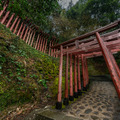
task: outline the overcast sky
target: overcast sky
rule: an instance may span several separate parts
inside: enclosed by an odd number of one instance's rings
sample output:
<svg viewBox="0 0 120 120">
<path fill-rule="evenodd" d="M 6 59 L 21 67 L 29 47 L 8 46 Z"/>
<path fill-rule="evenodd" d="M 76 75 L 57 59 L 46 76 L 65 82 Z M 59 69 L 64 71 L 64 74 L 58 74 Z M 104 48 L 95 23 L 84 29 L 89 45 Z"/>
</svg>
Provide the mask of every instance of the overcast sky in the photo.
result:
<svg viewBox="0 0 120 120">
<path fill-rule="evenodd" d="M 62 6 L 63 8 L 67 8 L 69 4 L 69 3 L 71 0 L 59 0 L 59 2 Z M 72 0 L 73 1 L 73 5 L 74 4 L 79 0 Z"/>
</svg>

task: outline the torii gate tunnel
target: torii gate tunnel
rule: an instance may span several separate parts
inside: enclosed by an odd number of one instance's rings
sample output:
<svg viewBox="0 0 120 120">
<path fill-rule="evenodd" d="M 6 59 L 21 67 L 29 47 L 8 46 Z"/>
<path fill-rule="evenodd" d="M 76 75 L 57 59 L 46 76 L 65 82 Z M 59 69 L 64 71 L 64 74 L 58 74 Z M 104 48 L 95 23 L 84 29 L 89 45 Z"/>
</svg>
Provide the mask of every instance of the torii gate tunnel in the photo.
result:
<svg viewBox="0 0 120 120">
<path fill-rule="evenodd" d="M 96 30 L 89 33 L 87 33 L 71 40 L 69 40 L 51 47 L 52 49 L 56 49 L 59 51 L 55 52 L 54 51 L 54 56 L 57 55 L 59 55 L 60 60 L 59 67 L 59 76 L 58 93 L 58 97 L 56 105 L 57 110 L 62 108 L 62 78 L 63 60 L 63 56 L 66 56 L 66 67 L 65 86 L 65 96 L 63 102 L 64 105 L 68 105 L 69 104 L 69 100 L 72 101 L 80 95 L 81 95 L 82 91 L 86 91 L 88 87 L 89 83 L 88 71 L 87 64 L 87 59 L 90 58 L 100 56 L 104 55 L 103 56 L 104 58 L 108 68 L 115 87 L 118 94 L 119 100 L 120 98 L 120 70 L 113 55 L 113 54 L 118 52 L 119 50 L 120 52 L 120 20 L 118 20 L 108 25 Z M 83 77 L 83 89 L 81 89 L 81 85 L 80 70 L 80 58 L 81 60 L 82 71 Z M 70 70 L 70 83 L 68 86 L 68 70 Z M 72 67 L 72 63 L 74 63 L 74 81 L 73 78 L 72 73 L 73 69 Z M 74 87 L 73 84 L 73 80 L 74 82 Z"/>
</svg>

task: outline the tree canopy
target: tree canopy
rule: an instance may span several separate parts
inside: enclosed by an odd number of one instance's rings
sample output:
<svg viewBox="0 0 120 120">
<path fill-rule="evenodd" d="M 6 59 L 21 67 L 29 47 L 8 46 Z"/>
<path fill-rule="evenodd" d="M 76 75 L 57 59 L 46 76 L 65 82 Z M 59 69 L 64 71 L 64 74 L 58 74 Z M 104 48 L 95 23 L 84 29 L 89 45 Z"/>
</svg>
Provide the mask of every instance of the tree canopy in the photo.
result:
<svg viewBox="0 0 120 120">
<path fill-rule="evenodd" d="M 48 23 L 48 19 L 51 14 L 56 11 L 57 11 L 58 3 L 58 1 L 56 0 L 9 0 L 9 4 L 8 9 L 12 12 L 16 13 L 16 15 L 19 15 L 22 19 L 26 19 L 27 18 L 31 20 L 32 22 L 38 26 L 40 26 L 41 29 L 45 29 L 47 27 Z M 1 1 L 3 0 L 0 0 Z"/>
</svg>

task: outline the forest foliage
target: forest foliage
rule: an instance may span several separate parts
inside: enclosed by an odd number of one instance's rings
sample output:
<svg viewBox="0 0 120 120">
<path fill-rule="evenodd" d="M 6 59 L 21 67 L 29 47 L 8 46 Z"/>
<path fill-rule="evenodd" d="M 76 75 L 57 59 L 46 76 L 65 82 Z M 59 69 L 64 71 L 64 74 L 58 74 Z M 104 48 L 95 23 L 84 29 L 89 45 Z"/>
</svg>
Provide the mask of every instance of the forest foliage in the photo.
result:
<svg viewBox="0 0 120 120">
<path fill-rule="evenodd" d="M 61 42 L 75 37 L 80 36 L 80 35 L 98 28 L 108 24 L 112 22 L 113 22 L 119 18 L 120 18 L 120 1 L 118 0 L 80 0 L 74 5 L 72 1 L 74 0 L 71 0 L 67 9 L 62 9 L 61 14 L 57 15 L 54 16 L 54 20 L 53 25 L 55 28 L 54 32 L 55 31 L 58 33 L 61 38 Z"/>
<path fill-rule="evenodd" d="M 45 28 L 47 27 L 48 28 L 49 19 L 48 19 L 51 14 L 56 11 L 57 11 L 58 5 L 58 4 L 57 0 L 7 0 L 6 1 L 9 1 L 8 11 L 9 10 L 14 13 L 20 17 L 24 20 L 29 19 L 31 23 L 32 22 L 34 24 L 35 24 L 41 28 L 41 29 L 46 30 Z M 5 0 L 0 0 L 0 1 L 2 1 L 4 5 L 5 2 L 4 2 Z"/>
<path fill-rule="evenodd" d="M 9 0 L 9 4 L 8 9 L 12 12 L 16 13 L 16 15 L 18 15 L 24 20 L 29 19 L 32 23 L 37 25 L 40 29 L 50 34 L 54 34 L 61 40 L 58 42 L 62 42 L 80 35 L 110 23 L 120 18 L 120 1 L 118 0 L 78 0 L 78 1 L 74 6 L 73 1 L 74 0 L 71 0 L 67 9 L 63 9 L 62 6 L 59 5 L 59 0 L 13 0 Z M 2 2 L 6 0 L 0 0 L 0 5 L 1 3 Z"/>
</svg>

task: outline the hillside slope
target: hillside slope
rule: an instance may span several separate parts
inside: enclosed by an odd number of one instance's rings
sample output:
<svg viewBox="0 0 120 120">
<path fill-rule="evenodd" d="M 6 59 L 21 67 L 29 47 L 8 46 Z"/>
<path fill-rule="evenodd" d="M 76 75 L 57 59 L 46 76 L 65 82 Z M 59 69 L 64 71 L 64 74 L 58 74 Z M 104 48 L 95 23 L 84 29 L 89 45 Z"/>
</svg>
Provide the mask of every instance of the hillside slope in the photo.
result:
<svg viewBox="0 0 120 120">
<path fill-rule="evenodd" d="M 0 111 L 4 110 L 7 106 L 7 108 L 12 105 L 18 105 L 20 104 L 32 102 L 32 103 L 37 102 L 45 105 L 49 104 L 50 100 L 53 99 L 51 92 L 52 84 L 55 80 L 58 75 L 58 70 L 59 60 L 42 53 L 29 46 L 22 40 L 18 37 L 10 32 L 5 26 L 0 24 Z"/>
</svg>

